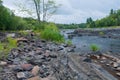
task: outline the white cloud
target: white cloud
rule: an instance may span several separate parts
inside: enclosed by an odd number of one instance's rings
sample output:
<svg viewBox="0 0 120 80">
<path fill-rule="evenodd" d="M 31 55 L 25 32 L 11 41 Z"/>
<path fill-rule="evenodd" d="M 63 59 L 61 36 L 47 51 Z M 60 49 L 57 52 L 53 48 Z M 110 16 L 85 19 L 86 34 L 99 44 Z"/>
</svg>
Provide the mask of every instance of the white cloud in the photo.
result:
<svg viewBox="0 0 120 80">
<path fill-rule="evenodd" d="M 54 0 L 58 3 L 56 4 L 61 4 L 63 5 L 59 7 L 57 12 L 56 13 L 50 20 L 51 21 L 53 21 L 59 23 L 78 23 L 85 22 L 86 20 L 86 18 L 91 17 L 95 20 L 106 16 L 108 14 L 109 14 L 110 9 L 120 9 L 120 0 Z M 10 9 L 17 10 L 17 7 L 12 3 L 14 2 L 14 3 L 19 1 L 21 2 L 25 0 L 4 0 L 4 5 L 10 8 Z M 18 13 L 20 12 L 17 11 L 17 15 L 22 15 Z"/>
</svg>

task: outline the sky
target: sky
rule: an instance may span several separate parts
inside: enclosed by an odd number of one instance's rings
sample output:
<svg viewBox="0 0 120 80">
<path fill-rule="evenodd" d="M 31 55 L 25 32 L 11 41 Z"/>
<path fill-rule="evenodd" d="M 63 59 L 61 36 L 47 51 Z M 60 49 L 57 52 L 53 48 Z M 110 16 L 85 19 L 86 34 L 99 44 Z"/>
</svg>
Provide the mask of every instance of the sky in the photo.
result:
<svg viewBox="0 0 120 80">
<path fill-rule="evenodd" d="M 57 12 L 48 20 L 56 23 L 64 23 L 68 24 L 71 23 L 69 24 L 74 23 L 82 23 L 86 22 L 86 19 L 90 17 L 91 17 L 95 20 L 100 19 L 108 15 L 111 9 L 118 10 L 116 9 L 120 9 L 120 0 L 56 0 L 54 1 L 58 4 L 62 4 L 61 5 L 57 10 Z M 7 7 L 14 11 L 16 11 L 16 13 L 14 14 L 21 16 L 23 15 L 21 13 L 17 11 L 18 9 L 15 5 L 15 3 L 19 3 L 19 1 L 21 2 L 25 0 L 3 0 L 3 4 Z"/>
</svg>

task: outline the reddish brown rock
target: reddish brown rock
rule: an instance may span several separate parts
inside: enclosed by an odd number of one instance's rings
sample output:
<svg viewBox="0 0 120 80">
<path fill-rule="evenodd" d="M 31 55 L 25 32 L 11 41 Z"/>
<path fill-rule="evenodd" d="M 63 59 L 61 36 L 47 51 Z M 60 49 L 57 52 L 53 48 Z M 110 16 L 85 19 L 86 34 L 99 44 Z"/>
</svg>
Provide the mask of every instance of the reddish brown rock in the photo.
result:
<svg viewBox="0 0 120 80">
<path fill-rule="evenodd" d="M 90 58 L 93 59 L 100 59 L 100 56 L 98 55 L 91 55 Z"/>
<path fill-rule="evenodd" d="M 26 80 L 40 80 L 42 79 L 38 76 L 35 76 L 37 77 L 33 77 Z"/>
<path fill-rule="evenodd" d="M 33 66 L 30 64 L 24 64 L 20 66 L 24 69 L 23 70 L 29 71 L 32 70 Z"/>
<path fill-rule="evenodd" d="M 39 66 L 35 66 L 32 70 L 32 74 L 35 75 L 37 75 L 38 74 L 40 69 Z"/>
</svg>

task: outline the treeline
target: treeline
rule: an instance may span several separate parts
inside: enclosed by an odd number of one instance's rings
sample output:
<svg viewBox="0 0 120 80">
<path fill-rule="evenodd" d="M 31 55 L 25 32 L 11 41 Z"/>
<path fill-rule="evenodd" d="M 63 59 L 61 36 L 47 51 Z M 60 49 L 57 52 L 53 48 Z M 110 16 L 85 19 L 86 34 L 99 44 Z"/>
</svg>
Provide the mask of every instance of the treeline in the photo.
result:
<svg viewBox="0 0 120 80">
<path fill-rule="evenodd" d="M 108 16 L 99 20 L 93 21 L 92 18 L 88 18 L 86 22 L 86 27 L 90 28 L 99 27 L 107 27 L 116 26 L 120 26 L 120 10 L 114 10 L 112 8 Z"/>
<path fill-rule="evenodd" d="M 18 16 L 14 16 L 16 15 L 8 8 L 7 8 L 3 5 L 1 0 L 0 1 L 0 30 L 27 30 L 32 29 L 41 28 L 40 22 L 39 24 L 38 21 L 32 18 L 23 18 Z"/>
<path fill-rule="evenodd" d="M 82 28 L 86 28 L 86 23 L 77 24 L 71 23 L 73 24 L 57 24 L 57 27 L 61 29 L 71 29 Z"/>
<path fill-rule="evenodd" d="M 69 29 L 82 28 L 98 28 L 107 27 L 120 26 L 120 10 L 114 10 L 112 8 L 109 14 L 109 15 L 104 18 L 94 21 L 91 17 L 89 18 L 87 18 L 86 23 L 76 24 L 57 24 L 58 27 L 62 29 Z"/>
</svg>

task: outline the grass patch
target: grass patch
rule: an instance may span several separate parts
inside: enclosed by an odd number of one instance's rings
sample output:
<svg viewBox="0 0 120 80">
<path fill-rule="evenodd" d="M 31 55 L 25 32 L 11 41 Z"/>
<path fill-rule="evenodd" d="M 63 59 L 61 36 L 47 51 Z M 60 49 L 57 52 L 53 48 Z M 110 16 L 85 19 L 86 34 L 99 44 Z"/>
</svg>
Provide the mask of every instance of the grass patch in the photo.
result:
<svg viewBox="0 0 120 80">
<path fill-rule="evenodd" d="M 57 42 L 62 43 L 60 42 L 64 42 L 64 38 L 63 35 L 61 35 L 59 30 L 56 26 L 55 24 L 49 24 L 47 25 L 46 25 L 45 29 L 43 31 L 42 30 L 40 34 L 41 38 L 45 39 L 46 40 Z"/>
<path fill-rule="evenodd" d="M 105 33 L 101 31 L 100 30 L 99 35 L 101 35 L 101 36 L 105 35 Z"/>
<path fill-rule="evenodd" d="M 8 55 L 8 54 L 11 50 L 12 49 L 17 47 L 17 40 L 10 37 L 9 37 L 5 40 L 8 42 L 6 42 L 1 43 L 0 41 L 0 59 L 5 59 Z"/>
<path fill-rule="evenodd" d="M 30 33 L 27 31 L 22 30 L 18 32 L 23 36 L 26 36 Z"/>
<path fill-rule="evenodd" d="M 100 47 L 99 46 L 95 44 L 91 44 L 90 47 L 90 49 L 94 52 L 101 50 L 100 49 Z"/>
<path fill-rule="evenodd" d="M 72 45 L 72 41 L 71 40 L 67 40 L 66 43 L 69 47 L 70 46 Z"/>
</svg>

